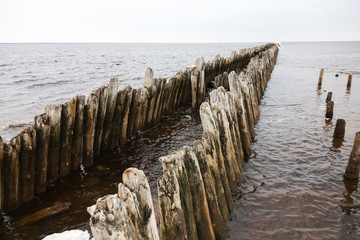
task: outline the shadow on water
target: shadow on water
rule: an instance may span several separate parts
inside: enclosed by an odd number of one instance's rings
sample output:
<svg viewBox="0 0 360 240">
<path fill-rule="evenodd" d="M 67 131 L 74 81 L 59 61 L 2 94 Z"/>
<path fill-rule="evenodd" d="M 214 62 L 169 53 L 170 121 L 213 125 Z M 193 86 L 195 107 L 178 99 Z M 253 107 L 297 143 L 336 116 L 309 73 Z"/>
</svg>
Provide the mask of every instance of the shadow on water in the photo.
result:
<svg viewBox="0 0 360 240">
<path fill-rule="evenodd" d="M 202 129 L 199 115 L 192 115 L 189 108 L 183 107 L 162 118 L 160 122 L 151 128 L 139 133 L 124 145 L 112 152 L 105 153 L 95 159 L 95 164 L 80 171 L 72 171 L 71 175 L 57 180 L 55 184 L 48 186 L 46 192 L 36 196 L 34 200 L 24 205 L 19 209 L 4 215 L 0 227 L 0 239 L 39 239 L 56 232 L 60 232 L 72 229 L 89 229 L 88 221 L 90 217 L 86 210 L 90 206 L 96 203 L 98 198 L 108 194 L 113 194 L 117 193 L 117 186 L 121 181 L 122 174 L 128 167 L 135 167 L 144 171 L 148 178 L 155 201 L 156 199 L 157 178 L 162 174 L 162 168 L 158 158 L 177 150 L 183 146 L 188 145 L 192 146 L 194 140 L 201 137 L 202 133 Z M 54 205 L 59 202 L 70 202 L 72 207 L 67 211 L 47 218 L 43 220 L 14 229 L 14 226 L 19 225 L 23 218 L 40 210 Z"/>
</svg>

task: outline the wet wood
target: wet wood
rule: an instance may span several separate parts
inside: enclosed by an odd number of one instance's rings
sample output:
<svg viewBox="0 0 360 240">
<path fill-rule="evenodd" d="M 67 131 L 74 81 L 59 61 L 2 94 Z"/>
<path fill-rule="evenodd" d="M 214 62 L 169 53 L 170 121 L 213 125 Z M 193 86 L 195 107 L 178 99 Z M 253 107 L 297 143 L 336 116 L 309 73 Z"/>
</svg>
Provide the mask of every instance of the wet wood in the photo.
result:
<svg viewBox="0 0 360 240">
<path fill-rule="evenodd" d="M 99 97 L 97 92 L 93 91 L 89 96 L 87 100 L 87 102 L 84 108 L 84 138 L 83 147 L 84 151 L 83 158 L 83 165 L 85 166 L 89 166 L 93 165 L 94 161 L 93 159 L 94 155 L 94 144 L 95 130 L 96 122 L 98 111 L 98 97 Z"/>
<path fill-rule="evenodd" d="M 165 157 L 161 157 L 159 160 L 162 164 L 163 172 L 168 171 L 173 171 L 177 178 L 179 184 L 181 200 L 181 206 L 183 210 L 185 221 L 186 219 L 186 227 L 187 235 L 188 239 L 198 239 L 197 227 L 194 212 L 194 207 L 193 202 L 192 195 L 189 183 L 188 173 L 185 167 L 184 162 L 185 153 L 183 150 L 179 150 L 170 154 Z"/>
<path fill-rule="evenodd" d="M 323 76 L 324 72 L 324 68 L 323 67 L 320 71 L 320 73 L 318 83 L 318 87 L 321 87 L 322 85 Z"/>
<path fill-rule="evenodd" d="M 180 189 L 178 181 L 175 172 L 169 170 L 164 172 L 162 176 L 158 178 L 158 197 L 159 201 L 161 218 L 160 219 L 160 231 L 162 240 L 166 240 L 187 239 L 186 222 L 181 204 Z"/>
<path fill-rule="evenodd" d="M 46 191 L 47 181 L 48 156 L 49 143 L 51 126 L 50 128 L 50 117 L 45 113 L 34 118 L 36 134 L 36 150 L 35 173 L 35 193 L 40 193 Z"/>
<path fill-rule="evenodd" d="M 85 96 L 83 95 L 80 95 L 76 96 L 76 115 L 75 119 L 73 137 L 72 141 L 71 154 L 71 168 L 74 169 L 79 169 L 81 164 L 83 160 L 83 155 L 84 123 L 84 116 L 85 100 Z"/>
<path fill-rule="evenodd" d="M 3 161 L 4 165 L 3 168 L 4 172 L 3 174 L 4 192 L 3 198 L 4 200 L 3 209 L 5 212 L 10 211 L 16 209 L 19 205 L 20 196 L 19 195 L 19 180 L 20 178 L 19 173 L 20 169 L 19 165 L 19 161 L 21 146 L 21 139 L 19 135 L 10 140 L 10 143 L 4 145 Z"/>
<path fill-rule="evenodd" d="M 122 179 L 122 183 L 119 184 L 118 194 L 121 200 L 124 202 L 127 209 L 129 219 L 130 219 L 137 228 L 139 234 L 138 236 L 143 239 L 149 239 L 156 240 L 160 239 L 159 236 L 155 218 L 153 203 L 149 184 L 145 175 L 142 171 L 135 168 L 128 168 L 123 174 Z"/>
<path fill-rule="evenodd" d="M 206 196 L 207 201 L 213 229 L 216 239 L 227 239 L 227 229 L 221 211 L 219 204 L 217 190 L 217 186 L 216 188 L 217 183 L 213 173 L 214 169 L 211 169 L 217 164 L 212 161 L 214 161 L 212 157 L 208 157 L 204 146 L 203 142 L 199 140 L 194 141 L 194 151 L 198 160 L 202 178 L 204 185 Z M 222 203 L 225 205 L 226 211 L 228 211 L 225 198 Z M 218 193 L 223 195 L 223 188 L 221 192 Z M 218 180 L 221 184 L 221 180 L 218 176 Z"/>
<path fill-rule="evenodd" d="M 133 92 L 134 92 L 131 86 L 127 85 L 124 89 L 125 95 L 126 93 L 123 113 L 120 121 L 122 122 L 120 132 L 120 137 L 119 141 L 121 145 L 124 145 L 125 144 L 128 137 L 128 128 L 130 116 L 131 106 L 132 106 Z"/>
<path fill-rule="evenodd" d="M 159 85 L 154 83 L 159 81 L 153 79 L 154 72 L 153 71 L 151 68 L 147 68 L 145 73 L 144 82 L 144 86 L 148 91 L 149 95 L 148 104 L 148 108 L 146 114 L 145 122 L 145 126 L 148 127 L 152 125 L 153 120 L 153 116 L 155 108 L 157 93 L 157 86 Z"/>
<path fill-rule="evenodd" d="M 122 123 L 122 119 L 125 107 L 126 107 L 126 94 L 125 90 L 120 90 L 117 94 L 117 100 L 115 108 L 113 121 L 112 125 L 113 127 L 111 131 L 111 139 L 109 147 L 110 150 L 115 148 L 119 143 L 121 132 Z"/>
<path fill-rule="evenodd" d="M 198 85 L 199 71 L 195 70 L 191 72 L 191 77 L 192 95 L 192 108 L 195 112 L 198 108 L 198 97 L 197 99 L 198 93 Z"/>
<path fill-rule="evenodd" d="M 36 129 L 32 126 L 20 132 L 21 144 L 20 158 L 19 173 L 19 204 L 27 202 L 33 199 L 34 195 L 35 173 L 36 147 Z"/>
<path fill-rule="evenodd" d="M 349 179 L 357 179 L 359 178 L 360 164 L 360 132 L 357 132 L 355 136 L 353 148 L 351 152 L 344 176 Z"/>
<path fill-rule="evenodd" d="M 4 185 L 3 180 L 4 171 L 3 167 L 4 145 L 2 137 L 0 135 L 0 216 L 1 218 L 1 214 L 3 206 Z"/>
<path fill-rule="evenodd" d="M 326 99 L 326 103 L 330 102 L 332 99 L 332 95 L 333 93 L 332 92 L 328 92 Z"/>
<path fill-rule="evenodd" d="M 349 75 L 348 78 L 347 86 L 347 90 L 350 90 L 351 89 L 352 81 L 352 75 Z"/>
<path fill-rule="evenodd" d="M 334 102 L 333 101 L 329 101 L 326 106 L 326 112 L 325 117 L 331 119 L 333 118 Z"/>
<path fill-rule="evenodd" d="M 62 105 L 49 105 L 45 107 L 45 112 L 50 118 L 50 126 L 51 126 L 49 142 L 48 154 L 47 179 L 47 183 L 52 183 L 56 180 L 58 176 L 59 160 L 60 155 L 61 135 L 61 121 Z"/>
<path fill-rule="evenodd" d="M 132 89 L 132 95 L 131 106 L 129 110 L 128 120 L 127 127 L 127 138 L 129 139 L 133 136 L 135 123 L 135 115 L 138 110 L 137 111 L 138 106 L 138 102 L 136 100 L 139 96 L 138 89 Z"/>
<path fill-rule="evenodd" d="M 246 112 L 249 130 L 251 137 L 252 141 L 255 137 L 255 131 L 254 127 L 255 125 L 255 121 L 254 114 L 251 101 L 249 94 L 249 89 L 243 79 L 243 75 L 241 73 L 240 76 L 240 85 L 242 90 L 243 98 L 244 111 Z"/>
<path fill-rule="evenodd" d="M 96 122 L 95 130 L 94 145 L 94 153 L 93 153 L 95 156 L 100 154 L 101 150 L 102 139 L 104 127 L 104 123 L 107 109 L 107 103 L 109 92 L 108 86 L 102 86 L 97 90 L 98 96 L 98 108 Z"/>
<path fill-rule="evenodd" d="M 11 227 L 12 229 L 16 229 L 20 227 L 35 223 L 42 220 L 54 215 L 64 212 L 70 209 L 71 203 L 69 202 L 59 202 L 52 206 L 38 211 L 28 216 L 24 217 L 17 221 L 12 224 Z"/>
<path fill-rule="evenodd" d="M 345 134 L 346 121 L 343 119 L 337 119 L 335 128 L 333 137 L 340 138 L 344 138 Z"/>
<path fill-rule="evenodd" d="M 140 106 L 136 125 L 137 125 L 137 131 L 140 131 L 144 129 L 147 118 L 147 114 L 149 105 L 149 101 L 150 95 L 148 90 L 146 89 L 148 88 L 143 87 L 142 89 L 142 93 L 140 101 Z"/>
<path fill-rule="evenodd" d="M 152 124 L 153 124 L 157 123 L 160 118 L 161 101 L 163 93 L 163 79 L 155 79 L 154 84 L 156 88 L 156 97 L 154 109 L 152 117 Z"/>
<path fill-rule="evenodd" d="M 191 191 L 194 209 L 194 215 L 195 217 L 198 236 L 199 239 L 215 239 L 215 235 L 212 226 L 211 218 L 210 217 L 209 208 L 207 200 L 203 181 L 197 157 L 190 147 L 186 146 L 181 149 L 184 151 L 184 165 L 188 175 L 189 186 Z"/>
<path fill-rule="evenodd" d="M 111 133 L 113 130 L 113 122 L 115 111 L 117 100 L 118 85 L 119 85 L 117 77 L 111 77 L 111 78 L 107 87 L 108 91 L 108 96 L 107 100 L 106 113 L 104 120 L 103 131 L 102 135 L 101 150 L 104 151 L 108 151 L 112 148 L 110 147 L 111 139 Z"/>
<path fill-rule="evenodd" d="M 61 122 L 61 144 L 60 148 L 59 169 L 59 175 L 64 176 L 69 175 L 71 170 L 71 160 L 72 142 L 75 123 L 76 111 L 76 98 L 72 98 L 71 100 L 67 102 L 62 105 Z"/>
</svg>

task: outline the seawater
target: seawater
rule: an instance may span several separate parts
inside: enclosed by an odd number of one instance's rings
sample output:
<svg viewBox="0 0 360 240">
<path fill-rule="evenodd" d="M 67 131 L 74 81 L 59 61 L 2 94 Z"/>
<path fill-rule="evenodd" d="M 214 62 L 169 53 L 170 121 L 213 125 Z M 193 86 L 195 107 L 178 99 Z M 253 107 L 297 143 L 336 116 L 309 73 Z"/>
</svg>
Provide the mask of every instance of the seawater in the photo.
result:
<svg viewBox="0 0 360 240">
<path fill-rule="evenodd" d="M 317 42 L 313 43 L 282 43 L 276 64 L 260 107 L 260 119 L 256 127 L 256 137 L 253 147 L 254 152 L 243 168 L 242 181 L 234 194 L 235 208 L 228 223 L 230 239 L 360 239 L 360 196 L 357 182 L 343 181 L 343 175 L 353 143 L 355 133 L 360 130 L 360 42 Z M 227 58 L 233 50 L 256 46 L 260 43 L 218 44 L 0 44 L 0 135 L 8 139 L 20 130 L 9 125 L 29 123 L 34 115 L 42 113 L 45 104 L 62 103 L 77 94 L 86 94 L 109 81 L 109 76 L 114 75 L 119 77 L 121 88 L 127 84 L 137 87 L 142 85 L 145 67 L 154 68 L 155 77 L 171 77 L 178 71 L 194 64 L 196 58 L 203 56 L 206 61 L 211 60 L 219 53 Z M 49 186 L 47 191 L 19 209 L 3 216 L 0 234 L 0 239 L 38 239 L 52 233 L 78 228 L 89 229 L 86 207 L 95 203 L 96 199 L 104 195 L 116 193 L 122 172 L 129 167 L 138 167 L 146 172 L 155 197 L 156 179 L 161 173 L 161 166 L 156 159 L 187 145 L 192 145 L 193 140 L 201 137 L 202 131 L 199 118 L 185 107 L 163 118 L 161 122 L 150 129 L 140 133 L 125 146 L 96 159 L 96 164 L 92 167 L 77 171 Z M 68 201 L 73 204 L 69 211 L 17 229 L 12 229 L 13 224 L 19 221 L 23 216 L 52 205 L 58 201 Z M 340 118 L 346 119 L 346 134 L 341 147 L 334 147 L 332 140 L 335 122 Z M 325 122 L 325 97 L 332 90 L 335 104 L 333 121 Z M 321 67 L 326 69 L 321 90 L 316 87 Z M 352 89 L 346 90 L 348 72 L 353 74 Z"/>
</svg>

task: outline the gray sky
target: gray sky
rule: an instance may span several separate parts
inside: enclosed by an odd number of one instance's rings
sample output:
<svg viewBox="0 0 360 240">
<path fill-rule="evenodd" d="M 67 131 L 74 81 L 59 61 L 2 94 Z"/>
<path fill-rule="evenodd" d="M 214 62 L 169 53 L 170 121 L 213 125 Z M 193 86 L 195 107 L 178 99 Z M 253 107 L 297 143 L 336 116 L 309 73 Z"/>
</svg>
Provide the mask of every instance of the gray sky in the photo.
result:
<svg viewBox="0 0 360 240">
<path fill-rule="evenodd" d="M 166 0 L 132 0 L 128 1 L 114 0 L 0 0 L 0 42 L 236 42 L 299 41 L 341 41 L 360 40 L 360 0 L 223 0 Z"/>
</svg>

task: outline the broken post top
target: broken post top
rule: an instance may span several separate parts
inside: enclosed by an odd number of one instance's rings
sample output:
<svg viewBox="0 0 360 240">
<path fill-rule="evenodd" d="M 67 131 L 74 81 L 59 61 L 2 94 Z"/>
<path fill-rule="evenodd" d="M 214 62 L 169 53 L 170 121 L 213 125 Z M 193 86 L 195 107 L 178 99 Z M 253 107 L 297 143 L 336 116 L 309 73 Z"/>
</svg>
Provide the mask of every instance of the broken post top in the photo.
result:
<svg viewBox="0 0 360 240">
<path fill-rule="evenodd" d="M 154 74 L 153 70 L 151 68 L 147 68 L 145 72 L 144 83 L 144 87 L 149 88 L 154 84 L 153 78 Z"/>
</svg>

